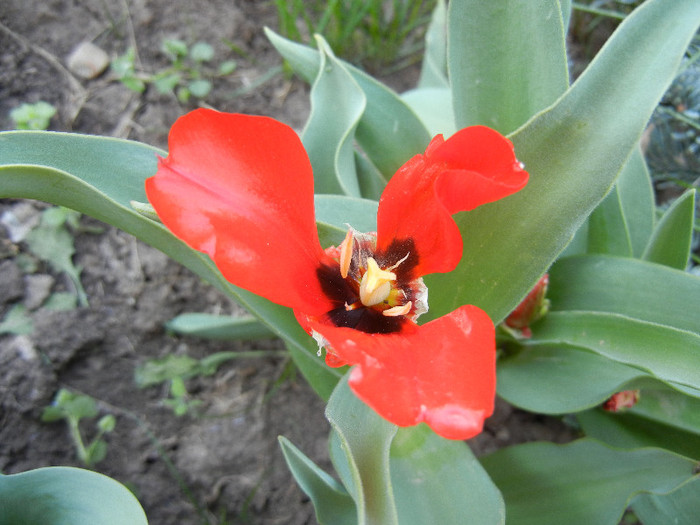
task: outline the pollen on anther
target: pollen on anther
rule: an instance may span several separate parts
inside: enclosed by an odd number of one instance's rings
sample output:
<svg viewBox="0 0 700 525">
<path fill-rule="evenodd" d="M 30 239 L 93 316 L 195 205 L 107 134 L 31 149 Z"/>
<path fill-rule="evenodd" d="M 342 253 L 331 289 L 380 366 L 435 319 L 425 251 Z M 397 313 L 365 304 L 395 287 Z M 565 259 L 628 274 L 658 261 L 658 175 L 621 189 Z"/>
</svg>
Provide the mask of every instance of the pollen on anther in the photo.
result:
<svg viewBox="0 0 700 525">
<path fill-rule="evenodd" d="M 349 229 L 345 237 L 340 246 L 340 273 L 343 278 L 347 278 L 352 258 L 353 248 L 353 230 Z"/>
</svg>

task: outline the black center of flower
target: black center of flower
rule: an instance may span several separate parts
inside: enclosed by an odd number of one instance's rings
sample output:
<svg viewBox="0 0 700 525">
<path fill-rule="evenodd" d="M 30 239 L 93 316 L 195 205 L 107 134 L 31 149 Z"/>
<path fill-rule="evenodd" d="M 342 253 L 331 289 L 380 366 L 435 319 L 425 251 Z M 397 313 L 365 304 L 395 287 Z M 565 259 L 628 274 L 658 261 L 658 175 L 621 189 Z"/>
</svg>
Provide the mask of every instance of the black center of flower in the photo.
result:
<svg viewBox="0 0 700 525">
<path fill-rule="evenodd" d="M 321 265 L 316 272 L 324 294 L 334 303 L 334 308 L 327 313 L 327 318 L 338 327 L 348 327 L 368 333 L 394 333 L 400 331 L 403 325 L 416 317 L 415 308 L 411 310 L 411 304 L 417 304 L 418 295 L 422 282 L 418 286 L 413 273 L 419 261 L 414 249 L 414 243 L 411 239 L 395 241 L 385 250 L 375 252 L 367 246 L 365 240 L 359 241 L 352 241 L 360 244 L 353 246 L 353 258 L 346 270 L 346 276 L 341 275 L 340 264 Z M 370 259 L 383 270 L 393 273 L 396 277 L 391 282 L 391 291 L 387 297 L 382 296 L 377 304 L 362 299 L 367 287 L 362 278 L 367 273 Z M 406 305 L 410 312 L 391 315 L 391 309 L 396 307 L 397 302 Z"/>
</svg>

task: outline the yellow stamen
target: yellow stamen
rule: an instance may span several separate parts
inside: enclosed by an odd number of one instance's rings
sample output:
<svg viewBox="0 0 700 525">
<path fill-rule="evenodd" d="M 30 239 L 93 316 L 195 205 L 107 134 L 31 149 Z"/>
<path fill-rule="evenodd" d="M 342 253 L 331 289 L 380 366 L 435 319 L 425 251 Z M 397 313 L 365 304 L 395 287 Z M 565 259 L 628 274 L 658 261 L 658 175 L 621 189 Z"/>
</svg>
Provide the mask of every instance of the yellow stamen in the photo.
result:
<svg viewBox="0 0 700 525">
<path fill-rule="evenodd" d="M 349 229 L 345 237 L 340 246 L 340 273 L 343 278 L 347 278 L 352 258 L 354 240 L 353 237 L 353 230 Z"/>
<path fill-rule="evenodd" d="M 412 307 L 412 302 L 410 301 L 403 305 L 398 305 L 383 311 L 382 313 L 384 316 L 395 317 L 405 315 L 409 313 Z"/>
<path fill-rule="evenodd" d="M 361 280 L 360 287 L 360 301 L 366 306 L 372 306 L 383 302 L 389 295 L 391 291 L 391 281 L 396 280 L 396 275 L 392 272 L 381 269 L 372 257 L 368 257 L 366 261 L 367 269 Z"/>
</svg>

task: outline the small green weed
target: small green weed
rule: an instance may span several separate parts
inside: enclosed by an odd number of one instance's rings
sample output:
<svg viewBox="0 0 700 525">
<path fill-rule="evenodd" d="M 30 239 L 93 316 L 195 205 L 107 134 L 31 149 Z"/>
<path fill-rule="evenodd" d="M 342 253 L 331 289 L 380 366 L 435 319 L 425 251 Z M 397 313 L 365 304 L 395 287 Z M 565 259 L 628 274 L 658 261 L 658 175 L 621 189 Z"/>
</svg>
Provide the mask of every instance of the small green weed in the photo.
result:
<svg viewBox="0 0 700 525">
<path fill-rule="evenodd" d="M 213 79 L 231 74 L 237 68 L 236 60 L 228 60 L 223 62 L 216 67 L 211 64 L 215 56 L 214 48 L 206 42 L 197 42 L 190 46 L 184 41 L 177 39 L 164 39 L 161 48 L 162 52 L 169 58 L 171 65 L 164 69 L 153 74 L 137 71 L 135 64 L 135 52 L 132 47 L 124 54 L 112 61 L 111 68 L 116 77 L 128 88 L 137 92 L 143 92 L 148 84 L 152 84 L 161 94 L 168 94 L 174 92 L 180 102 L 185 103 L 192 97 L 202 99 L 208 96 L 212 88 Z"/>
<path fill-rule="evenodd" d="M 283 355 L 283 353 L 275 351 L 246 351 L 236 352 L 231 351 L 227 352 L 217 352 L 198 360 L 186 355 L 170 355 L 160 359 L 149 360 L 135 369 L 134 380 L 138 387 L 142 388 L 168 382 L 170 383 L 169 398 L 163 401 L 164 405 L 170 407 L 177 416 L 195 413 L 197 408 L 201 405 L 201 401 L 191 399 L 184 381 L 193 377 L 213 375 L 223 363 L 233 359 L 242 358 L 257 358 L 272 355 Z"/>
<path fill-rule="evenodd" d="M 27 313 L 26 309 L 22 304 L 17 304 L 10 309 L 0 323 L 0 335 L 5 334 L 25 335 L 31 333 L 33 330 L 33 323 L 31 318 Z"/>
<path fill-rule="evenodd" d="M 56 108 L 48 102 L 40 101 L 33 104 L 25 103 L 10 111 L 10 118 L 14 121 L 16 129 L 23 130 L 46 130 L 50 123 L 51 118 L 56 114 Z"/>
<path fill-rule="evenodd" d="M 65 273 L 73 284 L 78 301 L 81 306 L 87 306 L 88 302 L 86 293 L 80 280 L 81 269 L 75 266 L 72 259 L 75 252 L 73 232 L 80 230 L 79 221 L 81 214 L 73 210 L 61 207 L 53 207 L 45 210 L 42 214 L 40 224 L 26 236 L 25 241 L 31 253 L 40 259 L 49 263 L 55 271 Z"/>
<path fill-rule="evenodd" d="M 42 422 L 53 422 L 61 420 L 65 420 L 68 425 L 70 434 L 79 460 L 88 467 L 92 467 L 105 458 L 107 451 L 107 443 L 102 437 L 106 434 L 113 431 L 116 425 L 116 418 L 110 414 L 104 416 L 97 421 L 97 433 L 93 440 L 86 446 L 80 431 L 79 424 L 82 419 L 94 419 L 98 414 L 97 402 L 91 397 L 83 394 L 76 394 L 62 387 L 57 393 L 52 404 L 44 408 L 41 418 Z"/>
</svg>

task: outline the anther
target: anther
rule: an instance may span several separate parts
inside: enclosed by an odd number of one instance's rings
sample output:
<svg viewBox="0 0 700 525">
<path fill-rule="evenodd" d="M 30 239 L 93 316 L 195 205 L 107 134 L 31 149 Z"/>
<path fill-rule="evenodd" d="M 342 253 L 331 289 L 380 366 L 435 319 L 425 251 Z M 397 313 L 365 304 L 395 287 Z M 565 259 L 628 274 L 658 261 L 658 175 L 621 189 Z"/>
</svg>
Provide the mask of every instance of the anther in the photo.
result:
<svg viewBox="0 0 700 525">
<path fill-rule="evenodd" d="M 349 272 L 350 264 L 352 259 L 354 239 L 353 238 L 353 230 L 349 229 L 345 237 L 340 246 L 340 273 L 343 278 L 347 278 Z"/>
<path fill-rule="evenodd" d="M 396 317 L 408 314 L 412 307 L 412 302 L 410 301 L 405 304 L 392 307 L 381 312 L 385 316 L 392 317 Z"/>
</svg>

